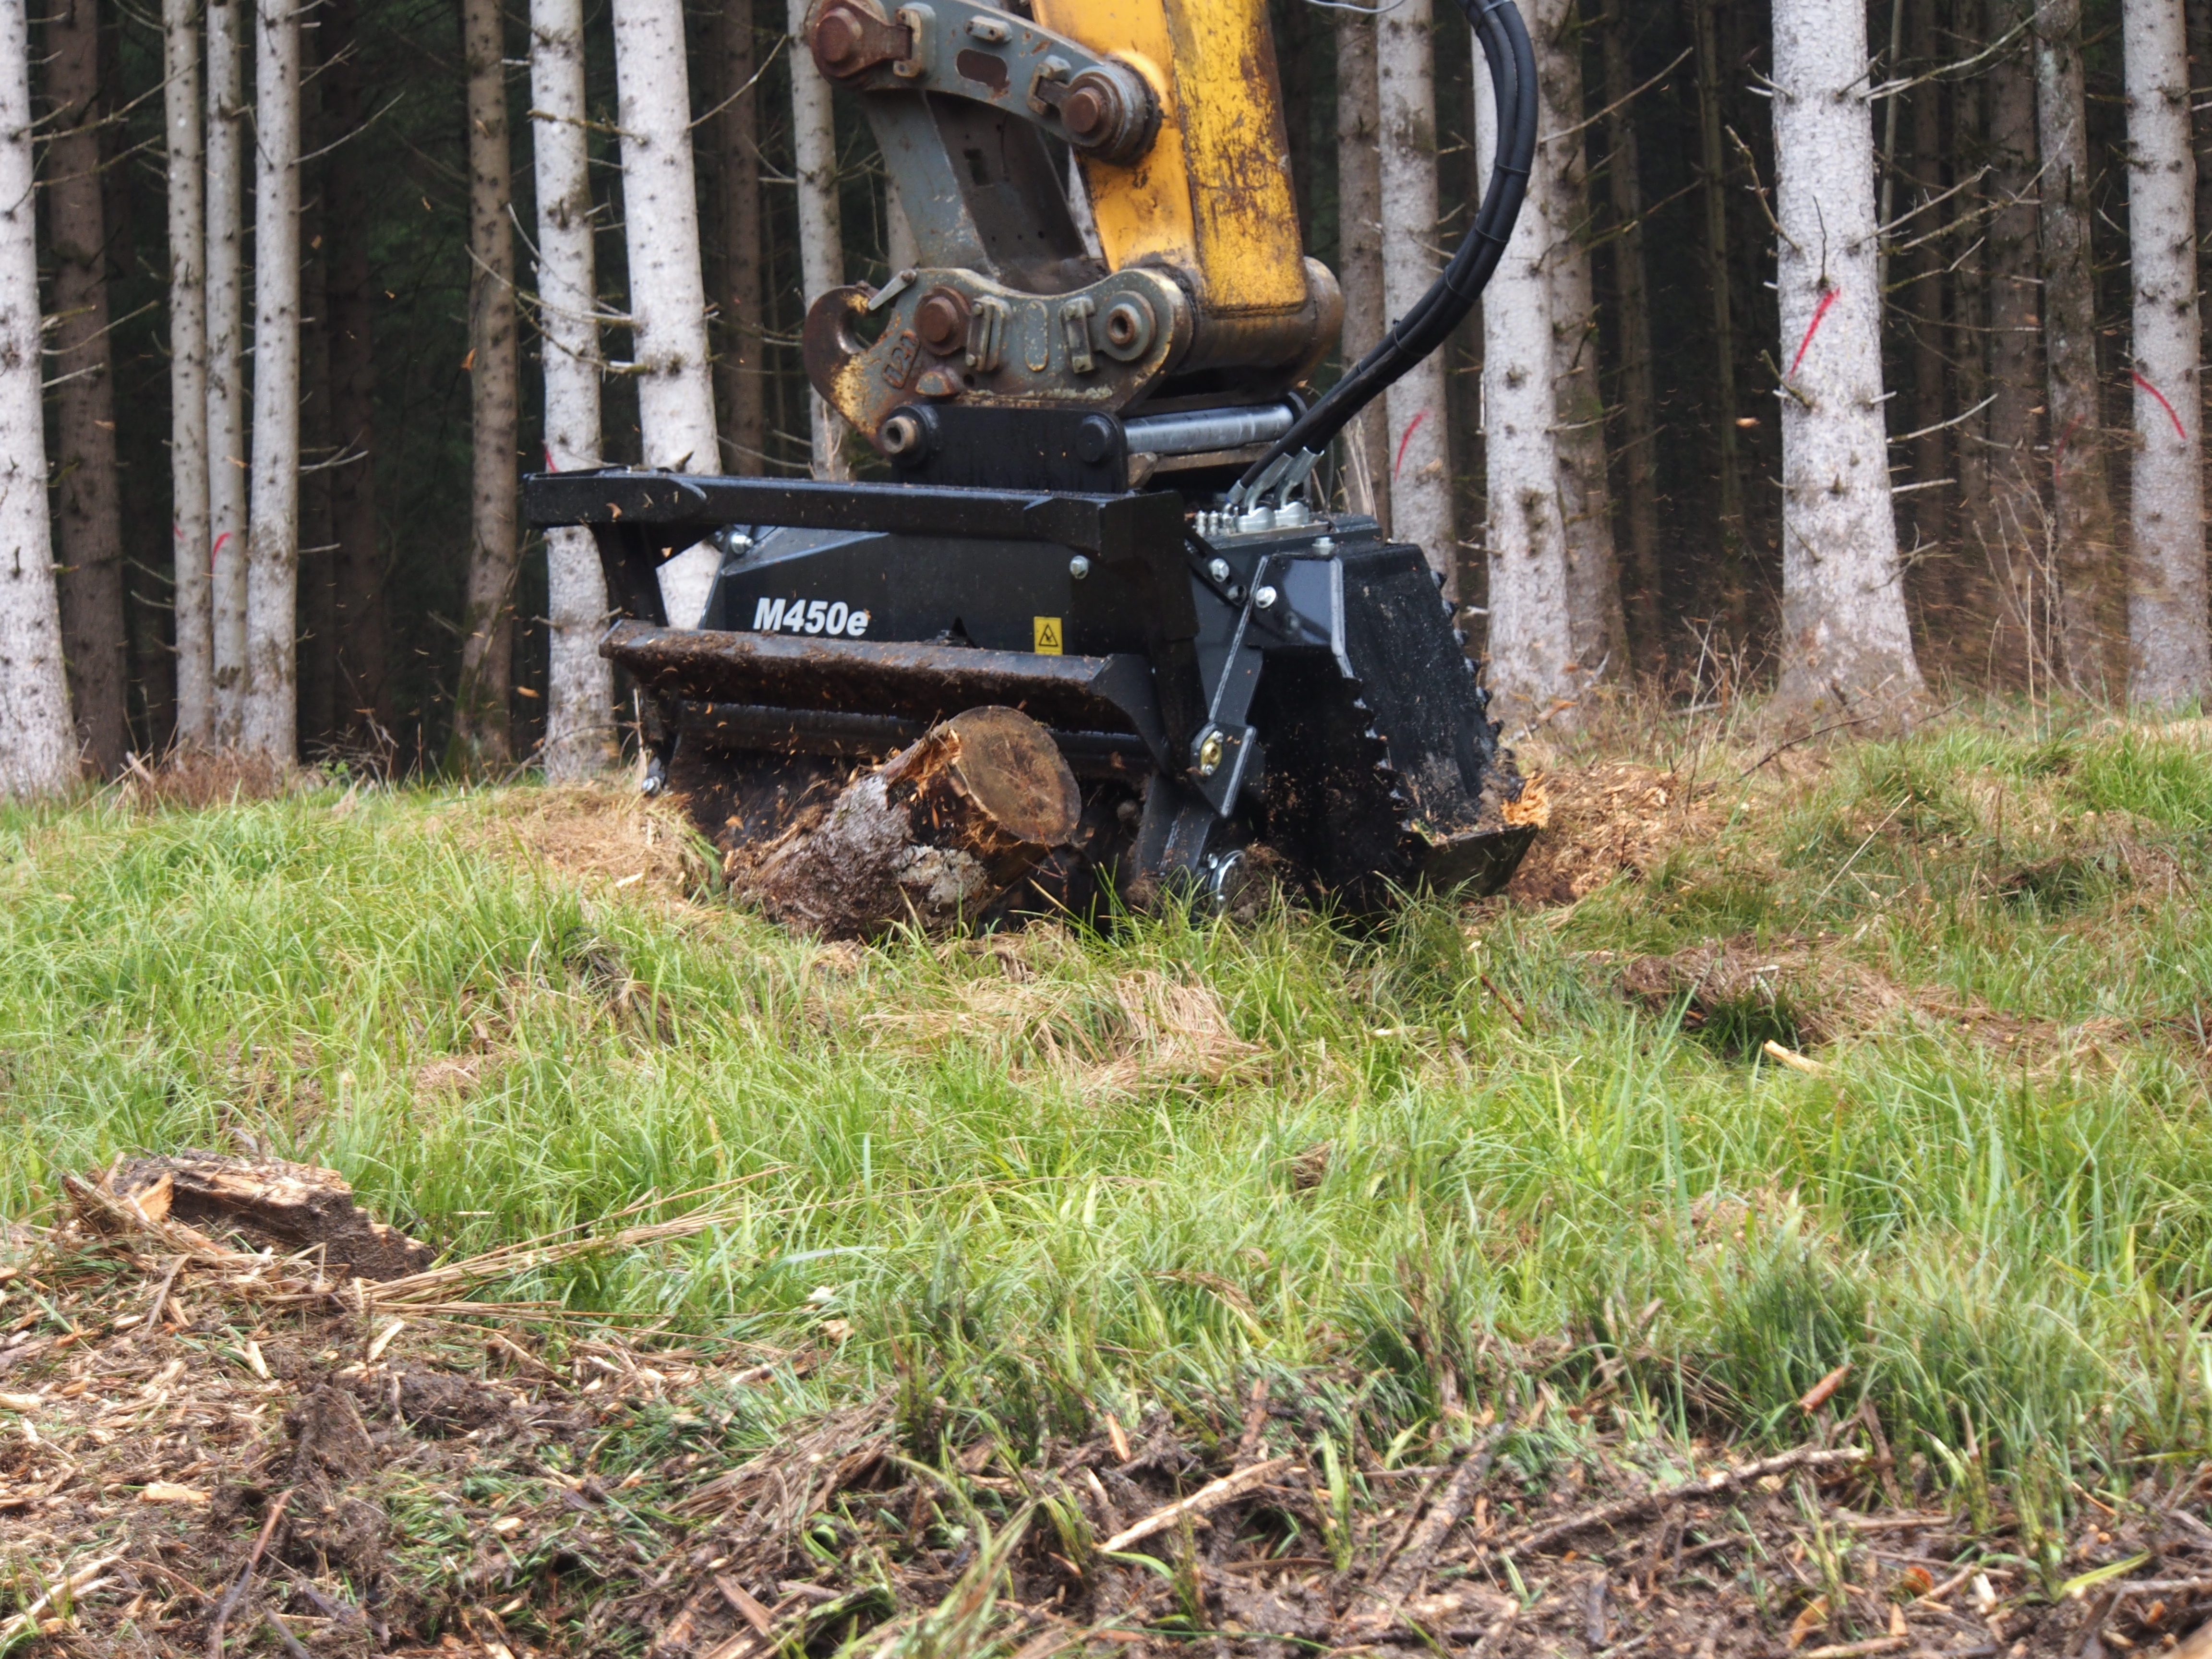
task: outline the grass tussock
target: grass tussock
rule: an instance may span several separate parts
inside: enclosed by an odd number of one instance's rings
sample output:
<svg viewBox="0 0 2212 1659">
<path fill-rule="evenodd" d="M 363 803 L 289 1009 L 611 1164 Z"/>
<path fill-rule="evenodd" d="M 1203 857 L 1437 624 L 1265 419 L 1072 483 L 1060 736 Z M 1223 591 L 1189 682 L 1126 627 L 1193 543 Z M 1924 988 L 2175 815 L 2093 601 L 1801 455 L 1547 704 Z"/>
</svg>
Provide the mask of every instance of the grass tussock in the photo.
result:
<svg viewBox="0 0 2212 1659">
<path fill-rule="evenodd" d="M 0 1215 L 51 1221 L 62 1177 L 142 1150 L 246 1144 L 339 1169 L 381 1212 L 463 1255 L 749 1175 L 730 1219 L 691 1240 L 526 1273 L 501 1295 L 717 1341 L 828 1354 L 774 1409 L 787 1415 L 894 1394 L 925 1402 L 949 1445 L 1002 1441 L 1017 1461 L 1116 1423 L 1216 1424 L 1261 1374 L 1298 1378 L 1340 1445 L 1429 1445 L 1476 1411 L 1528 1412 L 1540 1399 L 1756 1446 L 1797 1443 L 1808 1392 L 1843 1368 L 1836 1418 L 1874 1422 L 1926 1495 L 2072 1520 L 2195 1462 L 2211 1437 L 2212 1123 L 2204 1114 L 2212 934 L 2198 899 L 2212 828 L 2212 746 L 2190 730 L 2022 727 L 1992 717 L 1862 745 L 1702 743 L 1680 725 L 1595 763 L 1560 739 L 1544 763 L 1561 840 L 1592 848 L 1546 890 L 1466 908 L 1426 899 L 1374 936 L 1278 907 L 1237 926 L 1178 914 L 1131 921 L 1109 938 L 1057 929 L 937 947 L 904 938 L 867 951 L 790 939 L 718 897 L 621 796 L 323 789 L 188 811 L 116 801 L 0 817 Z M 1817 1073 L 1771 1065 L 1766 1041 L 1815 1055 Z"/>
</svg>

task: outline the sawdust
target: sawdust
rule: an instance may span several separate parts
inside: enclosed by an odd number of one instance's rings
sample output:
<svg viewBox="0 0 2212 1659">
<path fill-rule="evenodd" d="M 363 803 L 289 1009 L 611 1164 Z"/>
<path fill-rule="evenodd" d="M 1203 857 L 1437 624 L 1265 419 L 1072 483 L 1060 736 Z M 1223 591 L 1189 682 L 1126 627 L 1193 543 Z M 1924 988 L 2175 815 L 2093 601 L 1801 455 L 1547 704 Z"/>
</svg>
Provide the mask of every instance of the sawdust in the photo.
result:
<svg viewBox="0 0 2212 1659">
<path fill-rule="evenodd" d="M 635 893 L 667 901 L 689 902 L 710 886 L 715 865 L 704 854 L 682 809 L 673 803 L 643 798 L 627 782 L 603 781 L 500 793 L 490 813 L 452 817 L 455 835 L 477 849 L 549 868 L 602 891 Z"/>
<path fill-rule="evenodd" d="M 1719 819 L 1706 803 L 1716 790 L 1711 783 L 1693 785 L 1677 775 L 1626 762 L 1542 772 L 1530 778 L 1523 799 L 1534 794 L 1544 826 L 1505 890 L 1510 897 L 1537 906 L 1572 903 L 1620 876 L 1639 877 L 1679 844 L 1711 834 Z"/>
</svg>

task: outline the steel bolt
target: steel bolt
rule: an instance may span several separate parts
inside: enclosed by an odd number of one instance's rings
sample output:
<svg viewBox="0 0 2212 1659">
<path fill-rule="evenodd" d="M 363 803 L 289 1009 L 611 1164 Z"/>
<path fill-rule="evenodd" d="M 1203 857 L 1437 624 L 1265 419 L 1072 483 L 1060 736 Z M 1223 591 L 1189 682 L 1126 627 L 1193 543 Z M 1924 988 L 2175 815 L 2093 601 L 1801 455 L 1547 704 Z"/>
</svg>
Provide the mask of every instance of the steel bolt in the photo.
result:
<svg viewBox="0 0 2212 1659">
<path fill-rule="evenodd" d="M 924 343 L 940 355 L 951 353 L 964 345 L 967 337 L 969 312 L 965 299 L 953 291 L 942 288 L 933 290 L 921 301 L 914 315 L 916 331 Z"/>
<path fill-rule="evenodd" d="M 1262 586 L 1255 590 L 1253 595 L 1253 603 L 1256 609 L 1266 610 L 1273 606 L 1279 596 L 1276 588 L 1271 586 Z"/>
<path fill-rule="evenodd" d="M 1115 113 L 1109 88 L 1097 82 L 1079 83 L 1063 99 L 1059 109 L 1063 127 L 1069 138 L 1079 144 L 1092 143 L 1110 134 Z"/>
<path fill-rule="evenodd" d="M 1073 580 L 1079 581 L 1086 579 L 1091 571 L 1091 562 L 1087 556 L 1079 554 L 1071 558 L 1068 568 L 1070 575 Z"/>
<path fill-rule="evenodd" d="M 840 66 L 851 63 L 858 55 L 861 44 L 860 30 L 855 21 L 843 10 L 833 9 L 823 16 L 814 33 L 812 46 L 818 62 L 826 66 Z"/>
<path fill-rule="evenodd" d="M 1197 756 L 1197 769 L 1201 776 L 1211 777 L 1218 772 L 1224 754 L 1225 745 L 1222 734 L 1218 731 L 1209 730 L 1200 743 Z"/>
<path fill-rule="evenodd" d="M 1207 567 L 1208 574 L 1216 583 L 1226 583 L 1231 574 L 1231 569 L 1226 560 L 1217 557 L 1210 562 Z"/>
</svg>

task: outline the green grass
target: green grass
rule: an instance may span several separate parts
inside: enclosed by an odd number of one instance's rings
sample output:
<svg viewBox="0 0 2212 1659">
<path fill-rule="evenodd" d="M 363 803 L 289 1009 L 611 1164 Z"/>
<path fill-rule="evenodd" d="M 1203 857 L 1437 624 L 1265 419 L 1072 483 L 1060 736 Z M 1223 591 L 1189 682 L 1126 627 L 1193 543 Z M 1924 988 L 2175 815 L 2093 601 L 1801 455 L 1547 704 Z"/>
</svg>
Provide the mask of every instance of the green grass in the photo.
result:
<svg viewBox="0 0 2212 1659">
<path fill-rule="evenodd" d="M 708 1336 L 793 1347 L 848 1322 L 841 1361 L 774 1397 L 778 1412 L 897 1387 L 915 1433 L 945 1412 L 981 1413 L 1017 1444 L 1163 1402 L 1199 1419 L 1267 1373 L 1381 1448 L 1446 1408 L 1600 1395 L 1649 1424 L 1788 1442 L 1806 1432 L 1797 1396 L 1847 1362 L 1839 1412 L 1866 1401 L 1930 1483 L 2064 1507 L 2069 1482 L 2109 1490 L 2206 1447 L 2212 1415 L 2212 1137 L 2203 1068 L 2212 933 L 2197 899 L 2212 827 L 2212 750 L 2142 736 L 2021 736 L 1968 724 L 1846 752 L 1817 787 L 1726 781 L 1711 805 L 1723 827 L 1565 912 L 1420 904 L 1388 934 L 1362 936 L 1286 911 L 1242 928 L 1167 916 L 1104 937 L 1032 936 L 1001 953 L 902 941 L 866 953 L 825 951 L 726 908 L 582 890 L 484 846 L 509 797 L 325 792 L 196 813 L 94 805 L 0 817 L 0 1214 L 50 1212 L 63 1174 L 128 1152 L 256 1137 L 271 1151 L 340 1168 L 377 1207 L 462 1253 L 750 1173 L 736 1218 L 695 1243 L 511 1287 Z M 1774 945 L 1826 938 L 1826 957 L 1907 994 L 1849 1019 L 1808 1076 L 1620 995 L 1619 959 L 1734 935 Z M 1146 986 L 1205 987 L 1246 1048 L 1197 1054 L 1142 1042 Z M 2143 879 L 2143 848 L 2178 875 Z"/>
</svg>

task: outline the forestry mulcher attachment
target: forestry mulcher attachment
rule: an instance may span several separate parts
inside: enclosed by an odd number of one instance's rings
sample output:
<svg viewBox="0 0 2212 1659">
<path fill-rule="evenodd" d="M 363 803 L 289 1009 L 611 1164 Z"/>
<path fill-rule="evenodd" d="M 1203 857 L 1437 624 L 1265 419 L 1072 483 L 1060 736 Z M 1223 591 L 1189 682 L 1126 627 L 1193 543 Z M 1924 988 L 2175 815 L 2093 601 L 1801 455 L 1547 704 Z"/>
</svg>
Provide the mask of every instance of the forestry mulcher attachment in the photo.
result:
<svg viewBox="0 0 2212 1659">
<path fill-rule="evenodd" d="M 1471 230 L 1434 287 L 1323 397 L 1301 389 L 1335 343 L 1343 307 L 1334 277 L 1303 254 L 1265 0 L 815 1 L 806 33 L 816 65 L 864 106 L 921 254 L 917 267 L 817 297 L 804 325 L 805 361 L 815 391 L 887 462 L 883 482 L 836 482 L 612 470 L 534 477 L 526 485 L 529 520 L 593 531 L 618 617 L 601 647 L 640 690 L 649 789 L 678 793 L 778 915 L 829 932 L 866 933 L 916 915 L 927 923 L 1226 890 L 1248 851 L 1356 911 L 1384 908 L 1399 890 L 1503 884 L 1534 831 L 1508 822 L 1521 787 L 1424 553 L 1308 495 L 1316 461 L 1349 421 L 1465 319 L 1502 252 L 1522 201 L 1535 134 L 1534 70 L 1528 35 L 1510 0 L 1461 0 L 1484 52 L 1498 112 L 1498 151 Z M 659 573 L 668 559 L 706 541 L 721 556 L 702 613 L 672 626 Z"/>
</svg>

